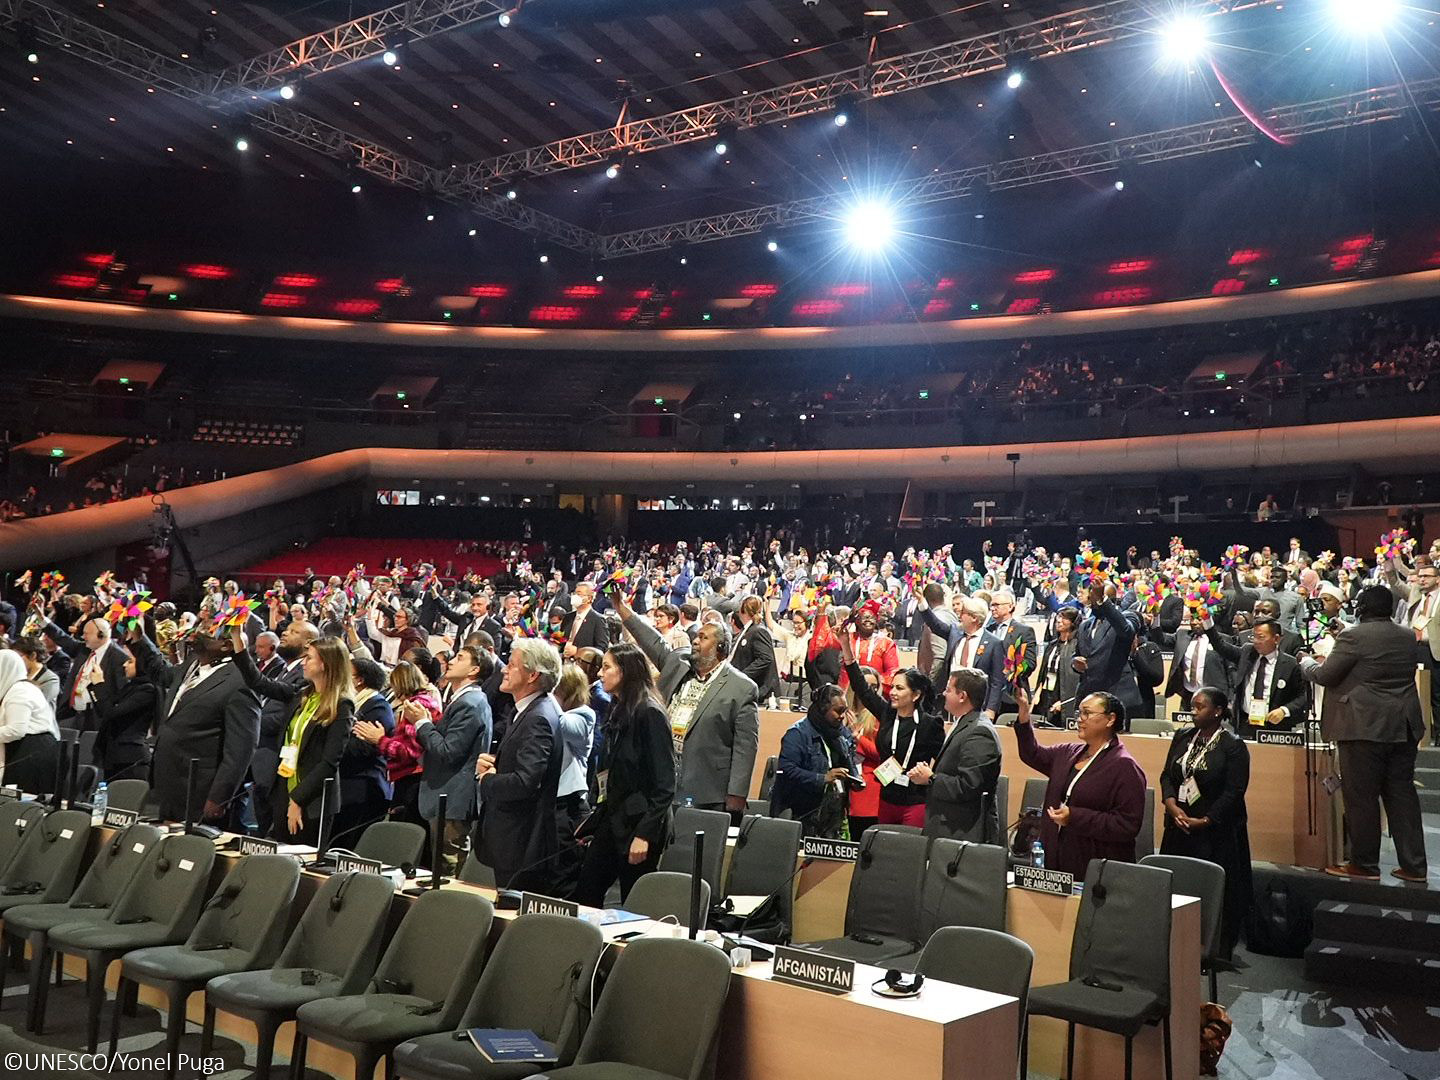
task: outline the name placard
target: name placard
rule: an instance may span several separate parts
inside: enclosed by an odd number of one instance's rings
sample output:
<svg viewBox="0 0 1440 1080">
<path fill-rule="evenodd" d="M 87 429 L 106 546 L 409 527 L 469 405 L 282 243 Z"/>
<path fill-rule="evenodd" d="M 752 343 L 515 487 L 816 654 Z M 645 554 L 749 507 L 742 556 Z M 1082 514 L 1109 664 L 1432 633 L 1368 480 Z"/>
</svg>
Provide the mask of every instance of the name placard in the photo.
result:
<svg viewBox="0 0 1440 1080">
<path fill-rule="evenodd" d="M 138 819 L 139 815 L 138 811 L 119 808 L 107 808 L 102 819 L 102 825 L 123 830 L 134 824 Z"/>
<path fill-rule="evenodd" d="M 1305 745 L 1305 735 L 1303 731 L 1271 730 L 1258 729 L 1255 734 L 1255 742 L 1260 743 L 1278 745 L 1302 747 Z"/>
<path fill-rule="evenodd" d="M 21 798 L 22 793 L 19 788 L 11 786 L 0 787 L 0 798 L 13 800 Z"/>
<path fill-rule="evenodd" d="M 803 853 L 805 857 L 854 863 L 858 858 L 860 847 L 859 842 L 811 837 L 805 837 L 803 841 Z"/>
<path fill-rule="evenodd" d="M 382 868 L 381 860 L 366 859 L 337 853 L 334 855 L 336 872 L 365 872 L 379 874 Z"/>
<path fill-rule="evenodd" d="M 279 842 L 273 839 L 250 836 L 241 836 L 238 841 L 237 850 L 240 855 L 273 854 L 278 852 Z"/>
<path fill-rule="evenodd" d="M 834 994 L 846 994 L 854 989 L 855 962 L 791 947 L 777 946 L 773 963 L 772 978 L 777 981 Z"/>
<path fill-rule="evenodd" d="M 519 911 L 520 915 L 539 913 L 572 917 L 579 917 L 579 903 L 528 892 L 524 892 L 521 896 Z"/>
<path fill-rule="evenodd" d="M 1073 715 L 1066 718 L 1065 723 L 1066 730 L 1073 731 L 1078 731 L 1078 715 Z"/>
<path fill-rule="evenodd" d="M 1074 874 L 1026 865 L 1019 865 L 1014 868 L 1014 882 L 1017 887 L 1034 891 L 1057 895 L 1067 896 L 1073 894 Z"/>
<path fill-rule="evenodd" d="M 1190 726 L 1193 722 L 1193 712 L 1187 711 L 1177 711 L 1171 714 L 1171 721 L 1178 727 L 1182 727 Z"/>
</svg>

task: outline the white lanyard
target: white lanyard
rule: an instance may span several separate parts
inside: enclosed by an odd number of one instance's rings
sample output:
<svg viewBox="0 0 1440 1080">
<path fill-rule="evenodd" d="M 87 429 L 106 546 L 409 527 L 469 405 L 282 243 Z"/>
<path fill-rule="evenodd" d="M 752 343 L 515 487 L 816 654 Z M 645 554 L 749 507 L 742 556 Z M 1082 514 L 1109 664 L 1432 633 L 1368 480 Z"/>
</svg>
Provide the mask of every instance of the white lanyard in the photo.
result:
<svg viewBox="0 0 1440 1080">
<path fill-rule="evenodd" d="M 1080 765 L 1068 784 L 1062 804 L 1068 804 L 1073 789 L 1088 768 L 1101 756 L 1110 749 L 1111 743 Z"/>
<path fill-rule="evenodd" d="M 1217 727 L 1216 731 L 1202 746 L 1197 741 L 1193 743 L 1182 762 L 1182 777 L 1187 778 L 1192 776 L 1199 762 L 1219 740 L 1223 728 Z"/>
<path fill-rule="evenodd" d="M 915 727 L 906 753 L 901 763 L 903 769 L 908 770 L 911 763 L 911 755 L 913 754 L 918 736 L 919 724 L 919 715 L 918 711 L 914 716 Z M 898 733 L 898 727 L 901 718 L 897 714 L 896 723 Z"/>
</svg>

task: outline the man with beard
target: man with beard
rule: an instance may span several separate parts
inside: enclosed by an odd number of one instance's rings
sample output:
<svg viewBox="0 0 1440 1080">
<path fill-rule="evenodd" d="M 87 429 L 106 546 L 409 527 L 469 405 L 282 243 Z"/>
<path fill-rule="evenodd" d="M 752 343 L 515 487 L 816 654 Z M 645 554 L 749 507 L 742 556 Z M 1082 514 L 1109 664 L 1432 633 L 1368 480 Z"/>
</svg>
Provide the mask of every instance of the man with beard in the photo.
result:
<svg viewBox="0 0 1440 1080">
<path fill-rule="evenodd" d="M 676 801 L 690 800 L 699 808 L 729 811 L 736 818 L 745 810 L 758 742 L 758 692 L 755 682 L 727 662 L 732 638 L 724 622 L 702 623 L 691 649 L 672 649 L 650 623 L 637 615 L 618 591 L 611 600 L 626 630 L 659 671 L 658 687 L 668 713 L 677 765 Z"/>
<path fill-rule="evenodd" d="M 250 765 L 250 777 L 254 784 L 250 799 L 253 809 L 255 822 L 261 836 L 271 836 L 270 792 L 277 776 L 281 740 L 291 712 L 291 703 L 283 698 L 261 698 L 258 743 Z M 297 689 L 304 683 L 303 658 L 306 647 L 319 636 L 317 626 L 306 621 L 291 621 L 281 634 L 275 652 L 282 664 L 272 671 L 268 660 L 261 673 Z"/>
</svg>

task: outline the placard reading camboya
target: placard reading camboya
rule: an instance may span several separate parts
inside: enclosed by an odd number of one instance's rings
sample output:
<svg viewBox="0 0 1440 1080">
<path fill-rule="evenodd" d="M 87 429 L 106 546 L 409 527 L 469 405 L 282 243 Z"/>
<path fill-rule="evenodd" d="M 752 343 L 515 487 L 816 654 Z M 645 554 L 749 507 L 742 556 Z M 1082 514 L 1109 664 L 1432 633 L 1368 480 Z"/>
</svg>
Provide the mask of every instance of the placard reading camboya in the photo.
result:
<svg viewBox="0 0 1440 1080">
<path fill-rule="evenodd" d="M 1073 892 L 1074 874 L 1025 865 L 1019 865 L 1014 868 L 1014 882 L 1017 887 L 1051 894 L 1068 896 Z"/>
<path fill-rule="evenodd" d="M 563 900 L 539 894 L 524 892 L 521 896 L 519 911 L 520 915 L 539 913 L 575 917 L 579 915 L 579 906 L 577 902 Z"/>
<path fill-rule="evenodd" d="M 1305 736 L 1303 731 L 1288 731 L 1282 730 L 1270 731 L 1261 729 L 1256 731 L 1254 740 L 1258 743 L 1303 747 L 1305 743 Z"/>
<path fill-rule="evenodd" d="M 850 993 L 854 988 L 855 962 L 797 948 L 777 946 L 773 963 L 772 976 L 774 980 L 835 994 Z"/>
<path fill-rule="evenodd" d="M 861 845 L 854 841 L 836 840 L 814 837 L 805 837 L 803 841 L 803 854 L 808 858 L 816 858 L 837 861 L 856 862 Z"/>
</svg>

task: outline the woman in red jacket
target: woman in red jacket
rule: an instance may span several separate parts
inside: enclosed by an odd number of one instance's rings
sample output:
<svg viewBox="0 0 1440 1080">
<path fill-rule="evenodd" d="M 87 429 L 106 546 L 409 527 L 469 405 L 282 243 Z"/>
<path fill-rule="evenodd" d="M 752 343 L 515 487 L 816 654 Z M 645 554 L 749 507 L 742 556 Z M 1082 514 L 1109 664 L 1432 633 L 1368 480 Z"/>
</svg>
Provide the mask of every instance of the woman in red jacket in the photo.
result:
<svg viewBox="0 0 1440 1080">
<path fill-rule="evenodd" d="M 1147 780 L 1143 769 L 1124 747 L 1118 735 L 1124 723 L 1124 705 L 1114 695 L 1104 692 L 1091 693 L 1079 703 L 1078 732 L 1082 741 L 1040 746 L 1030 723 L 1030 701 L 1022 686 L 1016 696 L 1018 711 L 1014 727 L 1021 761 L 1048 777 L 1040 835 L 1048 869 L 1071 873 L 1079 881 L 1093 858 L 1134 862 L 1136 841 L 1142 825 Z"/>
<path fill-rule="evenodd" d="M 863 789 L 850 788 L 849 804 L 850 837 L 857 840 L 868 827 L 878 822 L 880 798 L 880 786 L 874 775 L 874 770 L 882 761 L 876 744 L 879 722 L 877 717 L 857 701 L 850 715 L 850 726 L 856 740 L 856 756 L 860 763 L 865 785 Z M 873 668 L 864 665 L 859 669 L 871 692 L 878 694 L 882 683 L 881 675 Z"/>
<path fill-rule="evenodd" d="M 402 660 L 391 670 L 389 683 L 393 699 L 395 722 L 393 735 L 387 736 L 379 723 L 356 722 L 352 733 L 375 746 L 386 761 L 387 775 L 393 787 L 391 818 L 428 826 L 418 809 L 418 793 L 421 780 L 423 751 L 416 736 L 415 722 L 427 717 L 437 725 L 441 717 L 438 696 L 422 672 L 412 663 Z"/>
</svg>

